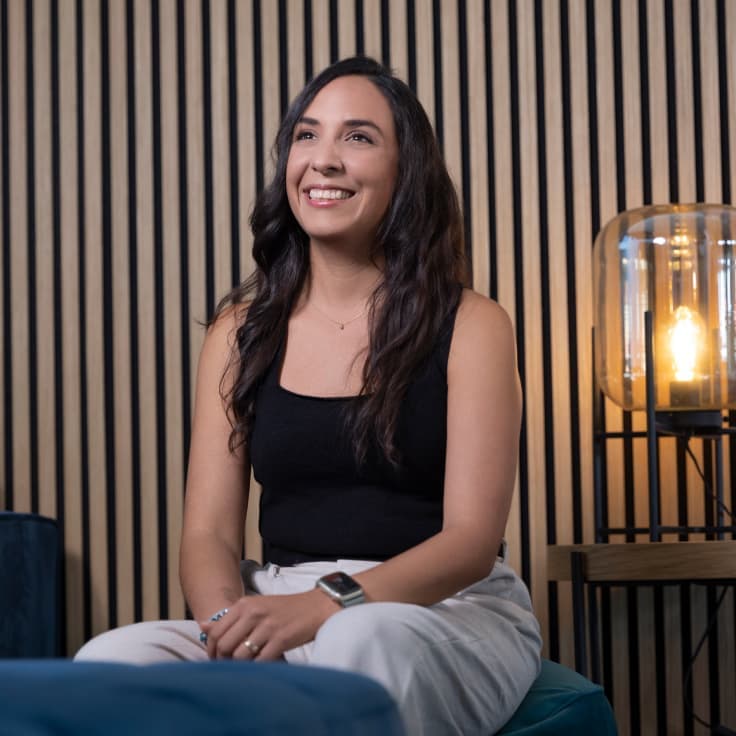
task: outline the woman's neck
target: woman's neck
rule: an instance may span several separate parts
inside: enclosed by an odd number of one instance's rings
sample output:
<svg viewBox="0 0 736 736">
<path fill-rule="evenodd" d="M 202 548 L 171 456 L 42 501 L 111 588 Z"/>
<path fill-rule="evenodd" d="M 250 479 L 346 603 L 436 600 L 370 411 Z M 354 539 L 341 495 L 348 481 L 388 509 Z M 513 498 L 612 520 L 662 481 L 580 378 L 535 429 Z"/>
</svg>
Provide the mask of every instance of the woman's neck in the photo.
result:
<svg viewBox="0 0 736 736">
<path fill-rule="evenodd" d="M 374 291 L 382 275 L 381 264 L 367 257 L 358 259 L 333 252 L 327 253 L 313 247 L 310 251 L 310 271 L 304 294 L 304 302 L 311 301 L 318 307 L 328 309 L 335 313 L 343 314 L 364 306 Z"/>
</svg>

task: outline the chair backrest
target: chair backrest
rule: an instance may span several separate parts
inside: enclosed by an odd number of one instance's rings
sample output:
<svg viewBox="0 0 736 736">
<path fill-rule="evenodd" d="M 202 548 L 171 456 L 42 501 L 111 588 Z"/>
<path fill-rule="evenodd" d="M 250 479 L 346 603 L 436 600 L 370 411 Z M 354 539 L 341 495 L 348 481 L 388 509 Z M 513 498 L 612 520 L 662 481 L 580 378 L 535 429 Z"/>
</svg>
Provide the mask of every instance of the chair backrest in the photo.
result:
<svg viewBox="0 0 736 736">
<path fill-rule="evenodd" d="M 55 520 L 33 514 L 9 512 L 0 512 L 0 658 L 38 658 L 60 656 L 60 589 L 61 553 L 58 527 Z"/>
</svg>

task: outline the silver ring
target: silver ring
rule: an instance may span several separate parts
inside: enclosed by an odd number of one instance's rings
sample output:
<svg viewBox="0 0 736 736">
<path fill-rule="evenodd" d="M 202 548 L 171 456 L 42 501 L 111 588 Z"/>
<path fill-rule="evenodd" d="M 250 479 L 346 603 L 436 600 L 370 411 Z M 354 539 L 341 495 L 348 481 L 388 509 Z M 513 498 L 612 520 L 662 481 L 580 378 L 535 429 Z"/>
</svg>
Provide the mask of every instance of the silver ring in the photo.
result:
<svg viewBox="0 0 736 736">
<path fill-rule="evenodd" d="M 254 656 L 258 654 L 262 647 L 252 642 L 248 638 L 242 643 Z"/>
</svg>

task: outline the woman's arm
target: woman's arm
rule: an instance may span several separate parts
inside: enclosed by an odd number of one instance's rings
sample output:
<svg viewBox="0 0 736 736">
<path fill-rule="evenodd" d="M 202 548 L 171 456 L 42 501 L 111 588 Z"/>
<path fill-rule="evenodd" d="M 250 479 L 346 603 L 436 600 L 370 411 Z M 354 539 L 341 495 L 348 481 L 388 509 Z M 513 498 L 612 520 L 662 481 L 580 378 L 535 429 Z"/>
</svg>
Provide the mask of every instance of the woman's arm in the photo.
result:
<svg viewBox="0 0 736 736">
<path fill-rule="evenodd" d="M 237 324 L 235 307 L 222 314 L 208 332 L 200 354 L 180 553 L 180 580 L 185 597 L 194 617 L 208 635 L 207 652 L 214 658 L 249 658 L 253 655 L 243 644 L 244 638 L 260 624 L 257 641 L 268 642 L 260 658 L 276 659 L 287 649 L 311 640 L 322 622 L 340 607 L 317 590 L 291 596 L 245 596 L 240 573 L 240 564 L 248 497 L 250 468 L 247 452 L 241 445 L 235 453 L 230 453 L 228 441 L 231 429 L 221 391 L 231 386 L 230 357 Z M 213 624 L 209 620 L 212 614 L 223 608 L 229 608 L 228 615 Z"/>
<path fill-rule="evenodd" d="M 413 548 L 372 569 L 355 576 L 363 587 L 369 601 L 400 601 L 429 605 L 447 597 L 487 575 L 492 568 L 502 540 L 511 502 L 516 472 L 522 401 L 516 362 L 513 328 L 505 311 L 489 299 L 466 289 L 458 311 L 448 364 L 448 404 L 446 466 L 444 492 L 444 522 L 441 532 Z"/>
<path fill-rule="evenodd" d="M 180 553 L 180 579 L 185 598 L 196 620 L 206 620 L 216 611 L 237 601 L 244 594 L 239 569 L 248 496 L 249 468 L 247 454 L 241 446 L 234 454 L 229 451 L 228 442 L 231 428 L 220 391 L 222 379 L 225 375 L 225 389 L 230 376 L 227 372 L 236 326 L 236 308 L 230 308 L 209 329 L 201 351 L 198 370 Z"/>
</svg>

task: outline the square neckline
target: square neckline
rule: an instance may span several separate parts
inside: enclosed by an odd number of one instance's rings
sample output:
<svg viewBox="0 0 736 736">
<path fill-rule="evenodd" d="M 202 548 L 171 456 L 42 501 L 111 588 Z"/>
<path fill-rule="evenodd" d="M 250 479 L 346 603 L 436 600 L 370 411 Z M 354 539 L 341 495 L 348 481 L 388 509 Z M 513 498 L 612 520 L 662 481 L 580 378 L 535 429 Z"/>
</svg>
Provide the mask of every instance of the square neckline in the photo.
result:
<svg viewBox="0 0 736 736">
<path fill-rule="evenodd" d="M 346 402 L 359 399 L 365 395 L 360 393 L 351 395 L 317 395 L 298 392 L 283 386 L 281 377 L 288 338 L 288 327 L 274 359 L 275 369 L 273 372 L 275 380 L 273 382 L 277 388 L 284 394 L 301 399 L 315 401 L 339 401 Z"/>
</svg>

